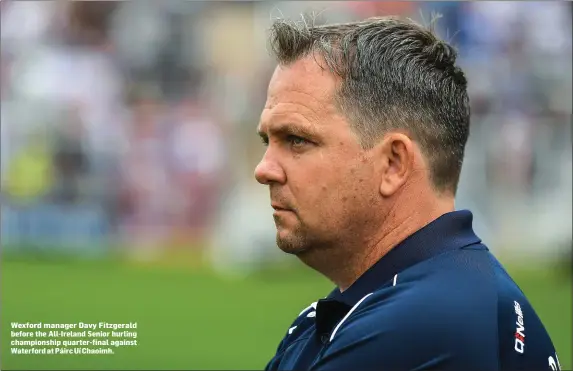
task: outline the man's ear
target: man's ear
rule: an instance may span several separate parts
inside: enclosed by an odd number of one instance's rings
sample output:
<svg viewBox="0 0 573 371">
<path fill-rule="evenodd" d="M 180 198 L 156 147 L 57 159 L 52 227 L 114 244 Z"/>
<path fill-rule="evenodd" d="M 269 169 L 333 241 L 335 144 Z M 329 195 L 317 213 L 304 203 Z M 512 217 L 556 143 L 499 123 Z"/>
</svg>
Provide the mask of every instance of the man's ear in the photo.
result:
<svg viewBox="0 0 573 371">
<path fill-rule="evenodd" d="M 415 152 L 414 144 L 411 138 L 402 133 L 387 133 L 379 145 L 378 151 L 378 155 L 380 163 L 380 180 L 379 191 L 383 197 L 390 197 L 400 189 L 406 182 L 413 172 Z"/>
</svg>

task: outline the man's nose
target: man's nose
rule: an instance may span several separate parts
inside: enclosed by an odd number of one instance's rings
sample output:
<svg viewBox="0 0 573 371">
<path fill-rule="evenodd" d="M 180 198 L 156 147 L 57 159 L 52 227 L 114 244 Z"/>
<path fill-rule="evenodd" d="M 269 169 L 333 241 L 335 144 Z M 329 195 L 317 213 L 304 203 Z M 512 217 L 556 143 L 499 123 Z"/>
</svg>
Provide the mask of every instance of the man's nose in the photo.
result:
<svg viewBox="0 0 573 371">
<path fill-rule="evenodd" d="M 272 159 L 269 155 L 269 151 L 267 151 L 255 169 L 255 177 L 257 181 L 261 184 L 265 185 L 269 185 L 272 183 L 278 183 L 283 184 L 286 180 L 286 175 L 284 170 L 276 160 Z"/>
</svg>

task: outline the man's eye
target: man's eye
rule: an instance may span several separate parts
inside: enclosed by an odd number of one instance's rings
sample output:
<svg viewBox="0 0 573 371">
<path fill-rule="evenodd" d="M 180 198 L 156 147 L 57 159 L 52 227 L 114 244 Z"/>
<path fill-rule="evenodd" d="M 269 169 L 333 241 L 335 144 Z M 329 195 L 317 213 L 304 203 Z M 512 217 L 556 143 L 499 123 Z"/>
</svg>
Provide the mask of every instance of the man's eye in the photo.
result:
<svg viewBox="0 0 573 371">
<path fill-rule="evenodd" d="M 288 142 L 293 146 L 296 147 L 300 147 L 308 143 L 309 142 L 305 139 L 294 135 L 289 135 L 287 138 Z"/>
</svg>

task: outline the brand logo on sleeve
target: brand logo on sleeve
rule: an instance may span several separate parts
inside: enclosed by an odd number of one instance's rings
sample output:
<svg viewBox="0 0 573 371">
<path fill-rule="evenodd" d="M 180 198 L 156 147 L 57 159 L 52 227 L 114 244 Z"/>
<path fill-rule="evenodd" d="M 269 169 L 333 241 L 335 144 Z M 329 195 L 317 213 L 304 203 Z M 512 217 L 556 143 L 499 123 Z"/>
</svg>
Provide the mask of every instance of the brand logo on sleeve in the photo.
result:
<svg viewBox="0 0 573 371">
<path fill-rule="evenodd" d="M 515 312 L 517 316 L 516 323 L 515 342 L 514 349 L 520 353 L 524 353 L 525 343 L 524 324 L 523 313 L 519 303 L 516 301 L 514 301 L 514 306 Z"/>
</svg>

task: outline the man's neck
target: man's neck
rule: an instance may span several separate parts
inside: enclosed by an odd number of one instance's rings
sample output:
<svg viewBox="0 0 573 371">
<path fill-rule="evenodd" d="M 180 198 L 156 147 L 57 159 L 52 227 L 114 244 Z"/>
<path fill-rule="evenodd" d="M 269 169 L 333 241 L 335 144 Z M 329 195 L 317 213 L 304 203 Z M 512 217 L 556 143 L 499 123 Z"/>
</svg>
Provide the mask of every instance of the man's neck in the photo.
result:
<svg viewBox="0 0 573 371">
<path fill-rule="evenodd" d="M 388 215 L 377 232 L 351 242 L 346 241 L 345 245 L 328 251 L 329 256 L 313 257 L 314 262 L 307 261 L 311 267 L 323 274 L 338 286 L 342 292 L 349 287 L 363 274 L 393 248 L 408 237 L 441 216 L 454 210 L 454 200 L 447 198 L 440 199 L 422 197 L 422 199 L 397 200 L 386 214 Z"/>
</svg>

